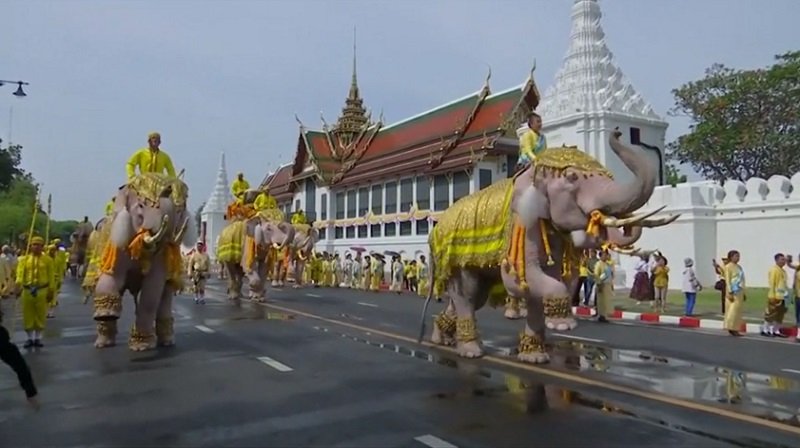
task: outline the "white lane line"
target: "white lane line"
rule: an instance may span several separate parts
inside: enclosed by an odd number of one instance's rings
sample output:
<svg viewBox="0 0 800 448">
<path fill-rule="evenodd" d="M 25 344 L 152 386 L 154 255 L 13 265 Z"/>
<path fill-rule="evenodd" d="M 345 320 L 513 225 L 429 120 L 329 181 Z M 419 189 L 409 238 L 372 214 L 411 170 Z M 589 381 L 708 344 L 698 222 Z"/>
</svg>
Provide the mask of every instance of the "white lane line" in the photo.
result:
<svg viewBox="0 0 800 448">
<path fill-rule="evenodd" d="M 261 362 L 281 372 L 288 372 L 293 370 L 292 368 L 269 357 L 263 356 L 256 358 Z"/>
<path fill-rule="evenodd" d="M 800 374 L 800 370 L 790 369 L 780 369 L 784 372 L 799 374 Z"/>
<path fill-rule="evenodd" d="M 311 293 L 306 293 L 305 295 L 309 297 L 320 298 L 323 296 Z"/>
<path fill-rule="evenodd" d="M 415 440 L 432 448 L 457 448 L 456 446 L 439 438 L 429 434 L 421 436 L 417 437 L 416 436 Z"/>
<path fill-rule="evenodd" d="M 378 305 L 370 303 L 362 302 L 357 302 L 358 306 L 359 305 L 370 307 L 378 308 Z"/>
<path fill-rule="evenodd" d="M 555 337 L 560 337 L 564 338 L 577 340 L 589 342 L 600 343 L 604 343 L 605 341 L 603 340 L 591 338 L 582 337 L 564 334 L 556 333 L 551 335 Z"/>
<path fill-rule="evenodd" d="M 205 333 L 211 334 L 216 332 L 212 329 L 204 325 L 196 325 L 195 328 Z"/>
</svg>

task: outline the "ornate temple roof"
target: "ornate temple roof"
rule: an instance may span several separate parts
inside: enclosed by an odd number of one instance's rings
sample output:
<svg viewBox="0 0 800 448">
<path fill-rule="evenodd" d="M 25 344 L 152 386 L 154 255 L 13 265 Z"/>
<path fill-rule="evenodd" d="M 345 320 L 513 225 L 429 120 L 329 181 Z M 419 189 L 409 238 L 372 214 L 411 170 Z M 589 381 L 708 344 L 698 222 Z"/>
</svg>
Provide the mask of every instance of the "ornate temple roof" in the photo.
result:
<svg viewBox="0 0 800 448">
<path fill-rule="evenodd" d="M 613 61 L 613 55 L 606 45 L 605 36 L 600 22 L 602 16 L 598 0 L 575 0 L 572 9 L 572 21 L 570 46 L 564 58 L 562 66 L 556 75 L 556 83 L 547 89 L 538 110 L 545 122 L 552 122 L 579 113 L 604 112 L 614 112 L 645 119 L 659 121 L 664 121 L 634 88 Z"/>
<path fill-rule="evenodd" d="M 291 199 L 293 194 L 292 185 L 290 181 L 292 173 L 293 165 L 292 163 L 288 163 L 281 166 L 274 172 L 269 174 L 263 181 L 260 186 L 265 186 L 269 187 L 269 192 L 277 201 L 282 202 Z"/>
<path fill-rule="evenodd" d="M 232 201 L 232 197 L 230 193 L 225 164 L 225 156 L 223 151 L 220 157 L 220 164 L 218 169 L 214 188 L 202 211 L 202 214 L 213 213 L 225 213 L 227 205 Z"/>
</svg>

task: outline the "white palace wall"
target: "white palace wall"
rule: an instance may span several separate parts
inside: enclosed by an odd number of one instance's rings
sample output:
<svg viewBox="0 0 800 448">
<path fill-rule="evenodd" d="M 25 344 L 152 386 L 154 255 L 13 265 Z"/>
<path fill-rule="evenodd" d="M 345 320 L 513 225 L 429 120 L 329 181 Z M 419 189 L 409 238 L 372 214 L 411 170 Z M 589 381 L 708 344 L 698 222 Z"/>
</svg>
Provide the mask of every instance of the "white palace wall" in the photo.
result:
<svg viewBox="0 0 800 448">
<path fill-rule="evenodd" d="M 657 187 L 650 200 L 640 211 L 648 211 L 667 205 L 658 216 L 681 214 L 679 218 L 668 226 L 652 229 L 645 229 L 642 237 L 636 246 L 645 249 L 658 249 L 668 258 L 670 269 L 670 289 L 680 289 L 682 284 L 683 259 L 689 257 L 694 260 L 698 278 L 705 288 L 712 288 L 716 279 L 711 260 L 720 258 L 730 250 L 735 249 L 741 253 L 741 264 L 745 272 L 748 286 L 767 287 L 767 271 L 773 263 L 774 254 L 780 252 L 797 255 L 800 250 L 800 239 L 791 238 L 800 227 L 800 172 L 790 178 L 783 176 L 773 176 L 768 179 L 752 178 L 744 182 L 729 179 L 723 186 L 709 181 L 680 184 L 675 187 L 667 186 Z M 634 257 L 619 255 L 619 281 L 630 287 L 633 281 Z"/>
</svg>

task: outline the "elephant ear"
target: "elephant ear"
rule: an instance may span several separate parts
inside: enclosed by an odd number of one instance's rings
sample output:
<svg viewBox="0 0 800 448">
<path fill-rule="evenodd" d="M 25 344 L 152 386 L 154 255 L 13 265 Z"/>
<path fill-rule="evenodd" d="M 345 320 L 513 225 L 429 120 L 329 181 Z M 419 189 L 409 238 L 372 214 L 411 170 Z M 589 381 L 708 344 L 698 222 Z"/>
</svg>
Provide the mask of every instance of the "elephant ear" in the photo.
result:
<svg viewBox="0 0 800 448">
<path fill-rule="evenodd" d="M 257 227 L 260 223 L 260 219 L 256 217 L 255 218 L 251 218 L 246 221 L 245 224 L 245 231 L 248 237 L 255 237 L 255 231 Z"/>
<path fill-rule="evenodd" d="M 514 201 L 512 208 L 517 214 L 523 223 L 527 226 L 531 226 L 540 219 L 549 219 L 548 202 L 546 197 L 532 185 L 528 185 Z"/>
</svg>

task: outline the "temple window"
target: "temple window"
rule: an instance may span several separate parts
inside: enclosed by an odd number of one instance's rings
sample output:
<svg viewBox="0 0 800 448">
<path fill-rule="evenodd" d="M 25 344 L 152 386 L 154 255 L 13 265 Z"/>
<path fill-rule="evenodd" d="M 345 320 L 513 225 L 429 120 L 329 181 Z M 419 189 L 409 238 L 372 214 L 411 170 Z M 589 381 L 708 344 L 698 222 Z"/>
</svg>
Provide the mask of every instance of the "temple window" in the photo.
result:
<svg viewBox="0 0 800 448">
<path fill-rule="evenodd" d="M 386 198 L 385 205 L 385 213 L 388 214 L 397 213 L 397 182 L 390 182 L 385 185 Z M 387 237 L 388 235 L 388 228 L 387 230 Z"/>
<path fill-rule="evenodd" d="M 335 239 L 342 239 L 344 235 L 344 229 L 341 227 L 335 227 Z"/>
<path fill-rule="evenodd" d="M 448 178 L 444 175 L 438 175 L 434 177 L 434 211 L 441 211 L 446 210 L 449 206 L 450 195 Z"/>
<path fill-rule="evenodd" d="M 356 190 L 351 190 L 347 192 L 347 209 L 346 218 L 354 218 L 357 216 L 356 213 L 357 208 L 356 199 Z"/>
<path fill-rule="evenodd" d="M 419 235 L 427 235 L 429 232 L 429 224 L 427 219 L 416 220 L 416 234 Z"/>
<path fill-rule="evenodd" d="M 374 215 L 383 215 L 383 185 L 373 185 L 371 193 L 371 210 Z"/>
<path fill-rule="evenodd" d="M 430 202 L 431 182 L 429 176 L 421 176 L 416 178 L 416 199 L 417 205 L 419 210 L 430 210 Z"/>
<path fill-rule="evenodd" d="M 321 200 L 320 219 L 324 221 L 328 219 L 328 195 L 326 194 L 322 194 L 321 196 Z M 319 238 L 322 239 L 322 237 Z"/>
<path fill-rule="evenodd" d="M 361 225 L 359 226 L 358 227 L 358 238 L 367 238 L 368 236 L 368 226 L 366 225 Z"/>
<path fill-rule="evenodd" d="M 464 197 L 468 196 L 470 193 L 470 177 L 466 172 L 460 171 L 453 174 L 453 203 Z"/>
<path fill-rule="evenodd" d="M 349 239 L 355 238 L 355 227 L 353 226 L 348 226 L 346 229 L 346 238 Z"/>
<path fill-rule="evenodd" d="M 396 225 L 393 221 L 392 223 L 386 223 L 385 226 L 385 236 L 388 237 L 392 236 L 396 236 Z"/>
<path fill-rule="evenodd" d="M 300 210 L 301 206 L 301 202 L 298 198 L 298 200 L 295 200 L 295 208 L 294 206 L 295 211 L 298 210 Z"/>
<path fill-rule="evenodd" d="M 345 192 L 336 192 L 336 206 L 335 215 L 336 219 L 345 219 Z"/>
<path fill-rule="evenodd" d="M 412 222 L 410 221 L 405 221 L 400 223 L 400 227 L 399 232 L 400 236 L 407 236 L 412 235 Z"/>
<path fill-rule="evenodd" d="M 304 213 L 309 221 L 313 221 L 316 220 L 316 186 L 314 182 L 310 180 L 305 180 L 305 209 Z"/>
<path fill-rule="evenodd" d="M 363 187 L 358 189 L 358 214 L 357 216 L 361 217 L 365 215 L 369 209 L 370 205 L 369 200 L 369 188 Z"/>
<path fill-rule="evenodd" d="M 492 171 L 489 169 L 479 169 L 479 190 L 486 188 L 492 184 Z"/>
<path fill-rule="evenodd" d="M 371 237 L 375 238 L 376 237 L 381 237 L 381 224 L 374 224 L 370 225 L 370 231 Z"/>
<path fill-rule="evenodd" d="M 318 230 L 319 240 L 321 241 L 326 239 L 326 228 L 322 228 Z"/>
<path fill-rule="evenodd" d="M 400 212 L 407 212 L 410 210 L 413 203 L 413 184 L 414 182 L 413 178 L 409 178 L 400 180 Z M 402 225 L 401 227 L 401 236 L 402 234 Z"/>
</svg>

